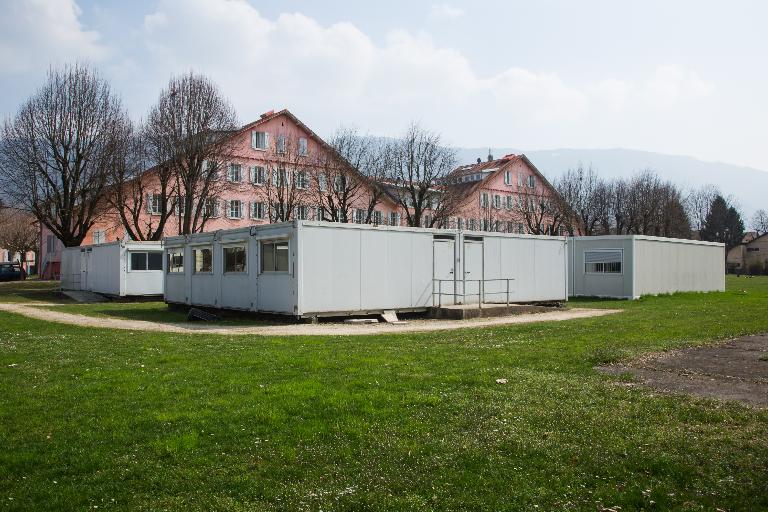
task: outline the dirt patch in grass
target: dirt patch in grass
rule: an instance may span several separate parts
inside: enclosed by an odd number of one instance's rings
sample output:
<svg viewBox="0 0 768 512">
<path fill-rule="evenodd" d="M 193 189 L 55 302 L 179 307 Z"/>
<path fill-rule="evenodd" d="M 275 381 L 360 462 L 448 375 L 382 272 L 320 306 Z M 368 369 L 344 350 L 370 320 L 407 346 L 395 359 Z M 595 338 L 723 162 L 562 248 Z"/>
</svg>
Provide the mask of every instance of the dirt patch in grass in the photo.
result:
<svg viewBox="0 0 768 512">
<path fill-rule="evenodd" d="M 534 322 L 559 321 L 596 317 L 620 312 L 620 310 L 594 309 L 575 309 L 501 317 L 466 320 L 417 320 L 394 324 L 381 323 L 360 325 L 341 323 L 297 324 L 282 324 L 246 327 L 232 326 L 210 326 L 203 323 L 165 323 L 134 319 L 130 320 L 121 318 L 89 316 L 45 309 L 45 304 L 0 304 L 0 311 L 6 311 L 42 320 L 89 327 L 162 332 L 237 335 L 289 336 L 316 335 L 364 335 L 409 332 L 423 332 L 529 323 Z"/>
<path fill-rule="evenodd" d="M 737 338 L 724 343 L 711 346 L 685 349 L 648 355 L 632 362 L 598 367 L 600 371 L 614 375 L 631 374 L 642 385 L 667 392 L 680 392 L 698 396 L 723 400 L 736 400 L 752 406 L 763 408 L 768 407 L 768 334 Z"/>
</svg>

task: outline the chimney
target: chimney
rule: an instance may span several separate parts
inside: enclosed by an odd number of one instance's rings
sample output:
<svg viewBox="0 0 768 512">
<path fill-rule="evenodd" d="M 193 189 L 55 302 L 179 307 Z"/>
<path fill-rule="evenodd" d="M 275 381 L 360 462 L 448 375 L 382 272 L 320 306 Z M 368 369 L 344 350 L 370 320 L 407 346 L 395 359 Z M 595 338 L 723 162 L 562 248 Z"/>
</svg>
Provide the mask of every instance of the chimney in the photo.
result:
<svg viewBox="0 0 768 512">
<path fill-rule="evenodd" d="M 260 115 L 261 119 L 263 119 L 270 116 L 274 114 L 274 110 L 270 110 Z"/>
</svg>

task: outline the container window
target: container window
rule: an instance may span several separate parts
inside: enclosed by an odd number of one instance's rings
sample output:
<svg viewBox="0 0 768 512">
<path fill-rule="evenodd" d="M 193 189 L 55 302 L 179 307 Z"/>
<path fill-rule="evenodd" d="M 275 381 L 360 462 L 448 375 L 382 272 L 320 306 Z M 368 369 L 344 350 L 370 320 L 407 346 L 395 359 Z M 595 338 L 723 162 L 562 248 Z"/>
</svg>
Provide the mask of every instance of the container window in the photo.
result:
<svg viewBox="0 0 768 512">
<path fill-rule="evenodd" d="M 282 241 L 278 242 L 262 242 L 261 272 L 288 272 L 288 265 L 289 261 L 288 252 L 288 241 Z"/>
<path fill-rule="evenodd" d="M 224 260 L 224 273 L 239 272 L 246 272 L 246 251 L 245 246 L 231 246 L 223 248 Z"/>
<path fill-rule="evenodd" d="M 212 272 L 212 250 L 210 247 L 193 249 L 194 267 L 194 273 L 208 273 Z"/>
<path fill-rule="evenodd" d="M 585 251 L 585 273 L 610 274 L 618 274 L 622 273 L 623 255 L 623 251 L 619 250 L 598 250 L 594 251 Z"/>
<path fill-rule="evenodd" d="M 167 268 L 168 273 L 184 273 L 184 267 L 183 262 L 184 258 L 182 249 L 174 249 L 172 250 L 168 250 L 167 254 L 168 256 L 168 264 Z"/>
<path fill-rule="evenodd" d="M 131 268 L 132 271 L 143 271 L 147 270 L 147 253 L 141 252 L 130 252 Z"/>
<path fill-rule="evenodd" d="M 162 270 L 162 252 L 157 251 L 153 252 L 147 252 L 147 270 L 153 271 Z"/>
</svg>

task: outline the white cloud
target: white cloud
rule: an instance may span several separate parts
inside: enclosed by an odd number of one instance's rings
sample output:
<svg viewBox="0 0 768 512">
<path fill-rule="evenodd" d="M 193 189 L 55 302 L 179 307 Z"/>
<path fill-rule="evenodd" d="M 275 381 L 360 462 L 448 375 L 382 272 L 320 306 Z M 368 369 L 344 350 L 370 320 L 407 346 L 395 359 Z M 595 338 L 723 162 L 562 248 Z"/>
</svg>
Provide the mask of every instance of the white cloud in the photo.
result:
<svg viewBox="0 0 768 512">
<path fill-rule="evenodd" d="M 382 134 L 394 134 L 414 118 L 443 131 L 454 143 L 529 146 L 542 146 L 552 139 L 562 144 L 621 144 L 620 134 L 659 125 L 658 118 L 645 118 L 646 110 L 660 111 L 690 105 L 710 94 L 713 88 L 692 71 L 670 66 L 660 67 L 645 79 L 630 80 L 607 78 L 577 84 L 556 73 L 513 67 L 488 75 L 480 75 L 462 52 L 436 44 L 428 34 L 397 30 L 391 32 L 378 44 L 349 22 L 324 25 L 301 13 L 286 13 L 270 20 L 244 0 L 161 0 L 154 11 L 145 17 L 142 37 L 154 68 L 144 73 L 166 80 L 170 73 L 195 69 L 212 77 L 230 98 L 245 123 L 267 109 L 287 107 L 303 117 L 321 133 L 328 133 L 341 123 L 356 123 Z"/>
<path fill-rule="evenodd" d="M 683 102 L 694 101 L 707 97 L 713 92 L 713 85 L 703 80 L 693 71 L 684 69 L 677 66 L 664 65 L 657 68 L 653 77 L 645 84 L 644 98 L 648 105 L 664 108 Z"/>
<path fill-rule="evenodd" d="M 465 13 L 463 9 L 443 3 L 441 4 L 433 4 L 430 13 L 430 17 L 437 19 L 447 19 L 452 20 L 457 19 L 463 17 Z"/>
<path fill-rule="evenodd" d="M 102 42 L 98 32 L 84 29 L 81 25 L 79 19 L 81 12 L 74 0 L 10 0 L 4 3 L 0 20 L 0 74 L 17 74 L 48 67 L 49 65 L 79 59 L 98 61 L 108 55 L 108 49 Z"/>
</svg>

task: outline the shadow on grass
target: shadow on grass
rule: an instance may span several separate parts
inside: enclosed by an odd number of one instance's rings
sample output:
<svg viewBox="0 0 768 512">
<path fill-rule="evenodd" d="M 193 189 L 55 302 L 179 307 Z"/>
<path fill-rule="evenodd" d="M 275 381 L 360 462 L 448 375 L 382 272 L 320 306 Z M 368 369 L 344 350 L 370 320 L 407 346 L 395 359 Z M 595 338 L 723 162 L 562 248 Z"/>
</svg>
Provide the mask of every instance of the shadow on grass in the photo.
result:
<svg viewBox="0 0 768 512">
<path fill-rule="evenodd" d="M 57 281 L 42 281 L 29 279 L 24 281 L 8 282 L 0 283 L 0 302 L 5 303 L 50 302 L 60 304 L 72 304 L 74 301 L 60 292 L 59 289 L 60 283 Z"/>
</svg>

